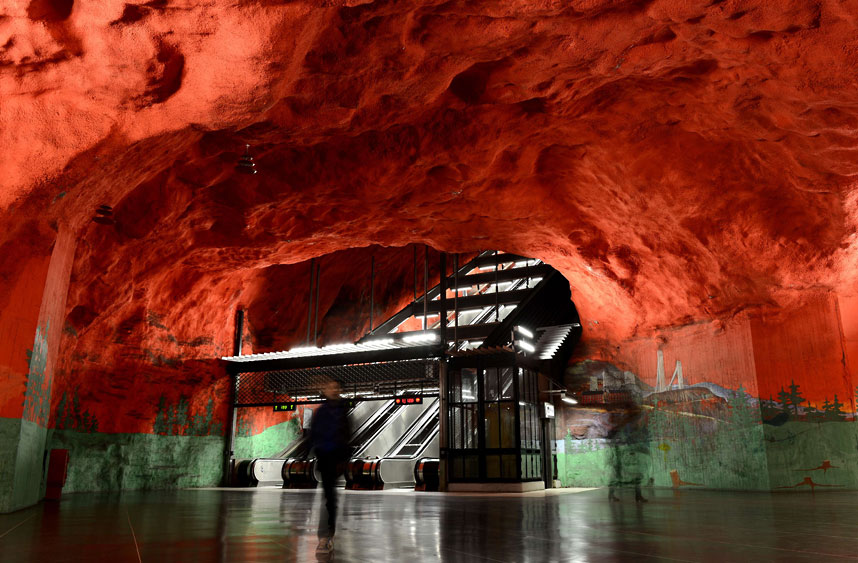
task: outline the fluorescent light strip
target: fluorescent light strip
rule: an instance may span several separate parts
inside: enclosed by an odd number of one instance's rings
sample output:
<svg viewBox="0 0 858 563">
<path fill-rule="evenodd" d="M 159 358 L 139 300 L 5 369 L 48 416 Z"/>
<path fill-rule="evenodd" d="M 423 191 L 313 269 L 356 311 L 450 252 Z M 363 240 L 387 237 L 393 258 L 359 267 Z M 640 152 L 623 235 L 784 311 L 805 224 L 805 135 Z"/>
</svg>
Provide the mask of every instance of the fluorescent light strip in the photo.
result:
<svg viewBox="0 0 858 563">
<path fill-rule="evenodd" d="M 532 338 L 534 337 L 534 333 L 528 329 L 522 326 L 516 326 L 515 329 L 523 335 L 528 338 Z"/>
<path fill-rule="evenodd" d="M 340 353 L 392 349 L 405 345 L 438 341 L 439 336 L 435 333 L 422 333 L 404 337 L 398 342 L 392 338 L 380 338 L 357 344 L 340 343 L 321 347 L 300 347 L 285 351 L 263 353 L 237 356 L 223 357 L 221 359 L 229 361 L 241 362 L 304 357 L 330 355 Z"/>
</svg>

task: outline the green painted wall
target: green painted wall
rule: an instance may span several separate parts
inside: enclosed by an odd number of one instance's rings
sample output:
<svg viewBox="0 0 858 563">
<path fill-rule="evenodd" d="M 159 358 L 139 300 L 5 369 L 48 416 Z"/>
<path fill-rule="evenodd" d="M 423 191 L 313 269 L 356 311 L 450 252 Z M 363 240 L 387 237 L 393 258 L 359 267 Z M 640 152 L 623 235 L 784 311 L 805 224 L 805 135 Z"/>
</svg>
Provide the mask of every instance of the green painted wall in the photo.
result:
<svg viewBox="0 0 858 563">
<path fill-rule="evenodd" d="M 0 512 L 11 512 L 36 503 L 42 497 L 43 457 L 43 445 L 45 440 L 46 430 L 37 424 L 19 419 L 0 418 L 0 451 L 4 452 L 0 460 Z"/>
<path fill-rule="evenodd" d="M 21 419 L 0 418 L 0 452 L 3 452 L 0 456 L 0 513 L 14 510 L 12 501 L 13 487 L 17 457 L 17 451 L 21 428 Z"/>
<path fill-rule="evenodd" d="M 700 436 L 684 441 L 673 438 L 643 442 L 638 444 L 613 444 L 607 440 L 573 440 L 569 436 L 557 456 L 558 476 L 564 487 L 591 487 L 606 486 L 616 480 L 622 485 L 630 485 L 638 475 L 642 484 L 666 487 L 674 487 L 674 473 L 683 482 L 697 485 L 679 485 L 734 490 L 766 490 L 770 487 L 766 463 L 766 453 L 763 438 L 763 428 L 758 426 L 754 428 L 721 432 L 711 436 Z M 621 471 L 615 471 L 619 458 Z"/>
<path fill-rule="evenodd" d="M 224 450 L 224 439 L 220 436 L 197 436 L 79 432 L 72 430 L 51 430 L 48 437 L 50 448 L 70 450 L 69 472 L 63 492 L 106 491 L 214 486 L 221 482 Z"/>
<path fill-rule="evenodd" d="M 237 459 L 249 459 L 271 457 L 275 456 L 285 449 L 290 443 L 300 436 L 300 421 L 297 417 L 284 422 L 277 424 L 266 429 L 261 433 L 251 436 L 239 434 L 236 438 L 235 453 Z"/>
<path fill-rule="evenodd" d="M 0 451 L 4 452 L 0 460 L 0 512 L 11 512 L 36 503 L 42 498 L 44 490 L 42 485 L 45 472 L 44 461 L 44 448 L 47 430 L 35 423 L 19 419 L 0 418 Z"/>
<path fill-rule="evenodd" d="M 680 422 L 676 427 L 685 428 L 672 436 L 653 439 L 637 444 L 617 444 L 605 439 L 574 440 L 569 435 L 558 448 L 558 476 L 564 486 L 579 487 L 607 486 L 615 479 L 628 485 L 635 474 L 641 474 L 642 482 L 657 486 L 685 488 L 701 487 L 732 490 L 817 490 L 858 489 L 858 423 L 789 421 L 779 426 L 755 423 L 741 428 L 724 424 L 708 433 L 696 432 L 693 424 Z M 623 470 L 618 477 L 613 469 L 617 458 L 621 459 Z M 674 483 L 674 470 L 680 481 Z"/>
<path fill-rule="evenodd" d="M 106 491 L 216 486 L 221 482 L 223 462 L 224 440 L 223 436 L 207 436 L 106 433 L 51 429 L 48 433 L 49 448 L 70 450 L 69 473 L 63 492 Z M 256 435 L 236 437 L 236 456 L 240 459 L 275 456 L 299 435 L 299 424 L 297 418 L 271 427 Z M 0 425 L 0 440 L 5 440 L 6 427 Z M 7 470 L 1 464 L 0 472 Z"/>
<path fill-rule="evenodd" d="M 810 490 L 820 486 L 819 490 L 858 489 L 858 422 L 812 422 L 790 421 L 780 426 L 765 425 L 764 430 L 769 477 L 772 489 L 777 491 L 796 490 Z M 805 480 L 812 480 L 813 486 Z"/>
</svg>

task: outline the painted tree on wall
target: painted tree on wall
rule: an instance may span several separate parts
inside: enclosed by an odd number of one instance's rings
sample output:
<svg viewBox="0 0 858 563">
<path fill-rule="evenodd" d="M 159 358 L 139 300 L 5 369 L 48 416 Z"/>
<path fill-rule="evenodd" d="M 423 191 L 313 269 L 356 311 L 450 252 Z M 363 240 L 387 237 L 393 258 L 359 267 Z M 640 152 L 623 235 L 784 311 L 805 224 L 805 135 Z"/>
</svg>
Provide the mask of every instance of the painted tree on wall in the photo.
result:
<svg viewBox="0 0 858 563">
<path fill-rule="evenodd" d="M 789 396 L 790 404 L 793 406 L 795 414 L 798 414 L 798 409 L 800 405 L 807 401 L 801 394 L 799 386 L 792 379 L 789 389 Z"/>
<path fill-rule="evenodd" d="M 37 327 L 33 349 L 26 352 L 28 366 L 29 366 L 23 404 L 23 419 L 42 425 L 46 425 L 50 400 L 50 383 L 47 368 L 48 348 L 47 335 L 50 325 L 49 321 L 44 328 Z"/>
<path fill-rule="evenodd" d="M 782 405 L 782 409 L 785 413 L 789 413 L 789 394 L 782 386 L 778 394 L 778 399 Z"/>
<path fill-rule="evenodd" d="M 825 420 L 842 420 L 843 414 L 845 414 L 841 409 L 845 405 L 839 401 L 836 393 L 832 402 L 828 402 L 827 396 L 823 404 L 824 416 Z"/>
<path fill-rule="evenodd" d="M 728 404 L 731 409 L 731 421 L 739 427 L 747 427 L 753 425 L 757 420 L 746 392 L 741 384 L 739 388 L 728 401 Z"/>
<path fill-rule="evenodd" d="M 795 384 L 794 380 L 791 380 L 791 383 L 788 389 L 781 388 L 778 394 L 778 399 L 781 401 L 784 412 L 790 413 L 789 407 L 793 407 L 793 414 L 798 415 L 800 405 L 807 400 L 802 396 L 799 385 Z"/>
<path fill-rule="evenodd" d="M 76 430 L 82 432 L 97 432 L 98 428 L 98 422 L 97 418 L 94 414 L 90 414 L 88 410 L 81 411 L 80 403 L 77 390 L 72 391 L 72 397 L 69 401 L 68 394 L 64 392 L 57 408 L 56 421 L 55 425 L 58 430 Z"/>
<path fill-rule="evenodd" d="M 201 436 L 222 434 L 223 430 L 222 423 L 214 421 L 214 403 L 212 399 L 208 401 L 205 412 L 191 416 L 189 410 L 190 405 L 187 397 L 181 395 L 177 404 L 168 405 L 166 397 L 162 395 L 159 400 L 156 417 L 153 426 L 153 433 L 163 435 L 186 435 Z"/>
</svg>

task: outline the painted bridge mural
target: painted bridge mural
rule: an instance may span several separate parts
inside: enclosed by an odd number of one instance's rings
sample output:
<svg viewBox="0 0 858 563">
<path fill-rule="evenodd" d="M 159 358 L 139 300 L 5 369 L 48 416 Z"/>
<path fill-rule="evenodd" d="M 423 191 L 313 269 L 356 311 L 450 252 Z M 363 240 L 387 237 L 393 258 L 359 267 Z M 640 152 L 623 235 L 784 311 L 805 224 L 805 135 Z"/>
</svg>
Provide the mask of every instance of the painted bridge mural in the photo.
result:
<svg viewBox="0 0 858 563">
<path fill-rule="evenodd" d="M 666 376 L 663 352 L 659 349 L 655 356 L 656 371 L 653 386 L 631 372 L 609 362 L 588 360 L 574 364 L 567 371 L 567 383 L 584 399 L 578 408 L 565 410 L 557 422 L 558 476 L 564 486 L 651 485 L 678 489 L 698 487 L 741 490 L 816 490 L 820 488 L 858 488 L 858 478 L 854 469 L 858 464 L 857 387 L 846 397 L 828 388 L 804 388 L 792 379 L 763 399 L 749 392 L 742 383 L 732 389 L 719 382 L 694 379 L 677 358 L 671 377 Z"/>
</svg>

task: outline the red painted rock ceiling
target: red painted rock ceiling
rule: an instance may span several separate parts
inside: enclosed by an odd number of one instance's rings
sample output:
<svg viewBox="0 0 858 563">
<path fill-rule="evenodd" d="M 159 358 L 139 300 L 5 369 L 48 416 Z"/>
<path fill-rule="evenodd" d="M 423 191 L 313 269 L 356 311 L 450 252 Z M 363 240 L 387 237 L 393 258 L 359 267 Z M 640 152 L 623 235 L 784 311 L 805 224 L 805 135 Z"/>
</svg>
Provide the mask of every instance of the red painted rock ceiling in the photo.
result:
<svg viewBox="0 0 858 563">
<path fill-rule="evenodd" d="M 6 273 L 16 267 L 9 257 L 46 244 L 52 227 L 79 233 L 68 304 L 70 325 L 78 335 L 99 324 L 97 341 L 108 354 L 126 326 L 150 326 L 150 338 L 183 341 L 214 333 L 214 342 L 195 342 L 208 356 L 228 349 L 233 310 L 247 305 L 256 330 L 270 336 L 304 312 L 276 317 L 272 300 L 290 301 L 291 283 L 305 291 L 306 277 L 287 280 L 282 266 L 347 248 L 425 243 L 451 252 L 496 248 L 542 258 L 566 274 L 589 335 L 615 339 L 697 319 L 723 319 L 754 305 L 785 305 L 805 287 L 853 291 L 858 253 L 858 102 L 858 0 L 612 0 L 439 2 L 435 1 L 197 2 L 159 0 L 143 3 L 34 0 L 6 2 L 0 9 L 0 200 Z M 234 171 L 245 142 L 251 145 L 259 173 L 251 178 Z M 113 206 L 115 226 L 92 222 L 98 205 Z"/>
</svg>

